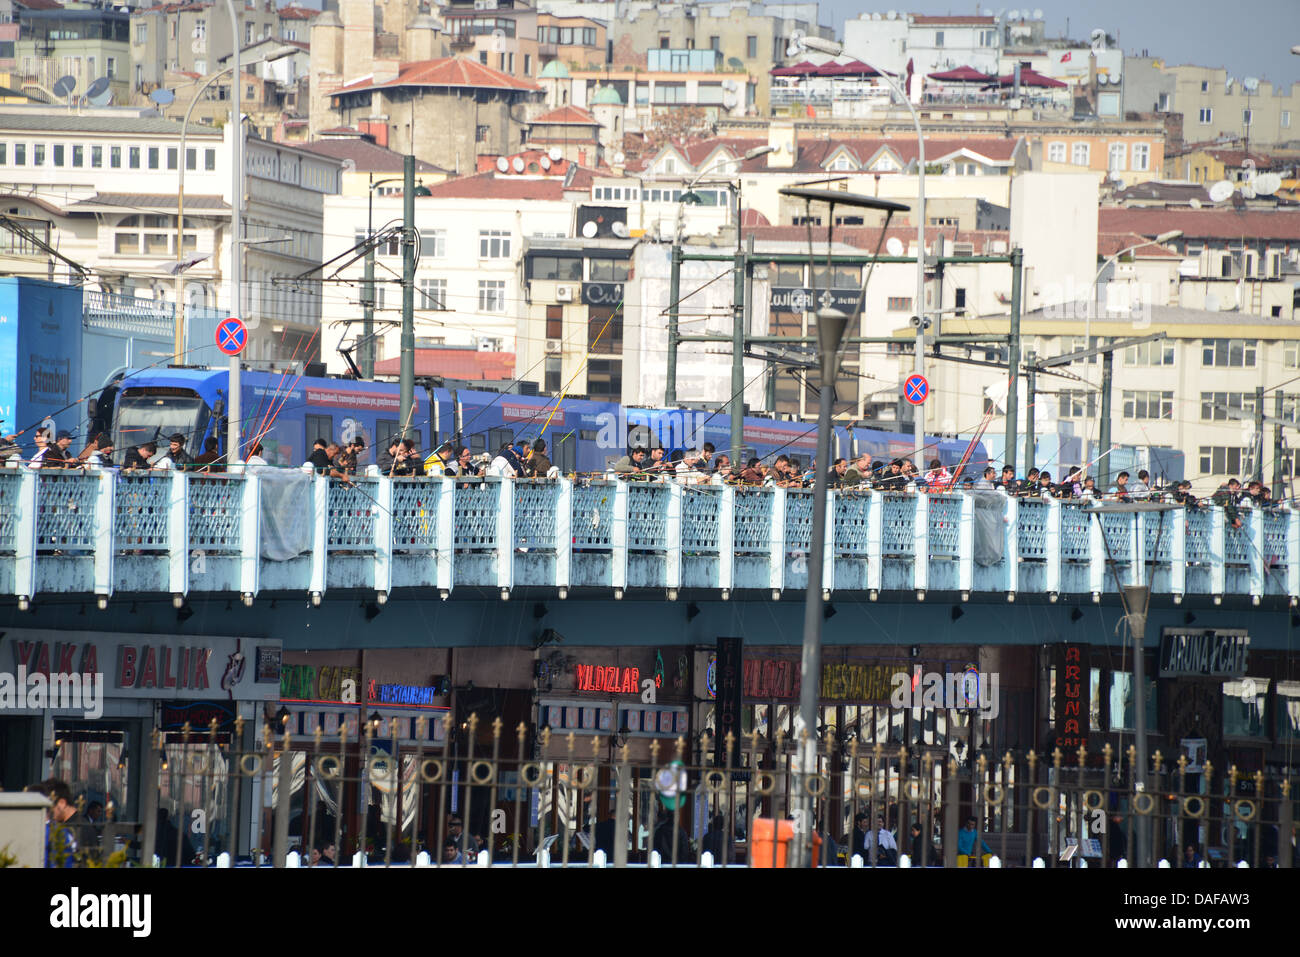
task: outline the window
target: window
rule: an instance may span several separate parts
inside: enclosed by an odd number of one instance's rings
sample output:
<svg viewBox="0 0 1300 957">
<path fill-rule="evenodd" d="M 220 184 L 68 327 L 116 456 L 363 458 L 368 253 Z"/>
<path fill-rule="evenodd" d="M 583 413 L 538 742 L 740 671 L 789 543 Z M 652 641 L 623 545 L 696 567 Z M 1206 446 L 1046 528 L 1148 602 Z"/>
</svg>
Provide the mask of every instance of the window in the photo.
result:
<svg viewBox="0 0 1300 957">
<path fill-rule="evenodd" d="M 1142 143 L 1133 144 L 1132 153 L 1132 169 L 1136 171 L 1147 171 L 1150 167 L 1150 144 Z"/>
<path fill-rule="evenodd" d="M 478 285 L 478 307 L 481 312 L 500 313 L 505 311 L 505 282 L 500 280 L 479 280 Z"/>
<path fill-rule="evenodd" d="M 106 57 L 106 75 L 110 80 L 116 77 L 116 57 Z"/>
<path fill-rule="evenodd" d="M 84 147 L 80 144 L 72 146 L 72 165 L 75 167 L 84 167 Z"/>
<path fill-rule="evenodd" d="M 1200 472 L 1204 475 L 1217 475 L 1234 476 L 1242 473 L 1244 464 L 1248 464 L 1250 456 L 1250 449 L 1235 447 L 1203 447 L 1199 447 Z"/>
<path fill-rule="evenodd" d="M 145 44 L 148 40 L 148 24 L 143 22 L 139 22 L 135 24 L 135 44 Z"/>
<path fill-rule="evenodd" d="M 41 143 L 37 143 L 33 145 L 33 166 L 40 167 L 45 165 L 46 153 L 46 145 Z"/>
<path fill-rule="evenodd" d="M 99 146 L 91 146 L 91 168 L 102 168 L 103 164 L 103 147 Z"/>
<path fill-rule="evenodd" d="M 186 148 L 186 171 L 192 171 L 197 169 L 197 150 L 193 148 Z"/>
<path fill-rule="evenodd" d="M 52 147 L 53 165 L 57 167 L 61 167 L 65 165 L 65 147 L 61 144 L 56 144 Z"/>
<path fill-rule="evenodd" d="M 1096 415 L 1096 393 L 1091 391 L 1075 390 L 1062 390 L 1059 394 L 1059 418 L 1067 418 L 1087 416 L 1092 417 Z"/>
<path fill-rule="evenodd" d="M 524 54 L 523 63 L 523 72 L 525 76 L 532 76 L 532 59 L 530 54 Z"/>
<path fill-rule="evenodd" d="M 544 380 L 543 389 L 549 393 L 558 393 L 561 388 L 562 360 L 560 356 L 554 355 L 548 355 L 545 359 Z"/>
<path fill-rule="evenodd" d="M 169 170 L 173 170 L 177 169 L 178 163 L 178 148 L 172 147 L 167 149 L 167 167 Z"/>
<path fill-rule="evenodd" d="M 254 23 L 245 21 L 245 43 L 248 44 L 252 43 L 254 38 Z M 380 26 L 378 29 L 382 29 Z"/>
<path fill-rule="evenodd" d="M 420 257 L 441 258 L 446 257 L 446 234 L 444 230 L 430 230 L 420 232 Z"/>
<path fill-rule="evenodd" d="M 1123 395 L 1123 417 L 1127 419 L 1173 419 L 1173 391 L 1134 391 L 1124 390 Z"/>
<path fill-rule="evenodd" d="M 479 234 L 480 240 L 479 258 L 486 259 L 509 258 L 511 247 L 510 232 L 503 230 L 480 230 Z"/>
<path fill-rule="evenodd" d="M 1202 125 L 1208 125 L 1212 123 L 1213 117 L 1213 112 L 1212 108 L 1203 108 L 1205 107 L 1199 109 L 1198 121 Z"/>
<path fill-rule="evenodd" d="M 1133 677 L 1132 672 L 1112 671 L 1110 675 L 1109 704 L 1109 727 L 1113 730 L 1132 730 L 1135 725 L 1135 709 Z M 1145 698 L 1146 724 L 1147 729 L 1158 727 L 1157 716 L 1157 683 L 1155 679 L 1148 678 Z"/>
<path fill-rule="evenodd" d="M 391 234 L 387 239 L 379 243 L 376 247 L 376 255 L 396 257 L 401 255 L 401 238 L 400 234 Z"/>
<path fill-rule="evenodd" d="M 423 279 L 418 282 L 421 296 L 421 303 L 419 308 L 426 309 L 446 309 L 447 295 L 447 281 L 443 279 Z"/>
<path fill-rule="evenodd" d="M 1281 111 L 1280 116 L 1280 126 L 1283 128 L 1289 128 L 1291 125 L 1291 111 Z"/>
<path fill-rule="evenodd" d="M 597 307 L 590 307 L 588 311 L 588 348 L 591 353 L 621 355 L 623 343 L 623 316 L 621 308 Z"/>
<path fill-rule="evenodd" d="M 746 37 L 746 57 L 749 59 L 753 59 L 757 58 L 757 37 L 752 35 Z"/>
<path fill-rule="evenodd" d="M 530 256 L 528 260 L 528 274 L 530 279 L 566 282 L 581 282 L 583 262 L 582 258 L 547 256 Z"/>
<path fill-rule="evenodd" d="M 1108 171 L 1124 171 L 1126 168 L 1127 146 L 1123 143 L 1111 143 L 1108 149 Z"/>
<path fill-rule="evenodd" d="M 109 151 L 110 153 L 110 167 L 115 169 L 122 168 L 122 148 L 119 146 L 111 146 Z"/>
<path fill-rule="evenodd" d="M 906 312 L 910 313 L 912 311 L 913 301 L 913 297 L 887 297 L 887 310 L 893 312 Z"/>
<path fill-rule="evenodd" d="M 621 397 L 621 359 L 590 359 L 587 366 L 588 376 L 587 395 L 594 397 L 598 396 L 616 398 Z"/>
<path fill-rule="evenodd" d="M 592 258 L 589 265 L 590 281 L 595 282 L 627 282 L 629 266 L 628 260 L 599 258 Z"/>
<path fill-rule="evenodd" d="M 1203 367 L 1255 367 L 1257 340 L 1232 339 L 1202 339 Z"/>
<path fill-rule="evenodd" d="M 1223 733 L 1225 737 L 1267 738 L 1266 705 L 1269 679 L 1264 677 L 1224 681 L 1222 685 L 1223 701 Z M 1249 691 L 1253 685 L 1254 692 Z"/>
<path fill-rule="evenodd" d="M 709 48 L 716 52 L 721 52 L 720 40 L 720 36 L 716 35 L 711 35 L 709 38 Z"/>
<path fill-rule="evenodd" d="M 155 147 L 150 147 L 148 150 L 148 169 L 159 169 L 160 153 L 159 148 Z"/>
<path fill-rule="evenodd" d="M 1066 163 L 1067 149 L 1065 142 L 1051 142 L 1048 148 L 1048 158 L 1049 162 L 1058 163 Z"/>
<path fill-rule="evenodd" d="M 1075 143 L 1072 147 L 1072 164 L 1079 166 L 1088 166 L 1090 159 L 1090 145 L 1087 143 Z"/>
<path fill-rule="evenodd" d="M 205 171 L 214 171 L 216 168 L 216 149 L 205 149 L 204 154 Z"/>
<path fill-rule="evenodd" d="M 547 339 L 561 339 L 563 335 L 563 305 L 546 305 L 546 329 L 545 334 Z"/>
<path fill-rule="evenodd" d="M 1158 93 L 1157 112 L 1168 112 L 1170 109 L 1170 94 L 1166 92 Z"/>
<path fill-rule="evenodd" d="M 141 149 L 138 147 L 130 147 L 128 150 L 128 164 L 130 169 L 139 169 L 141 166 Z"/>
<path fill-rule="evenodd" d="M 1205 93 L 1209 91 L 1209 81 L 1201 81 L 1201 92 Z"/>
<path fill-rule="evenodd" d="M 14 166 L 22 166 L 26 165 L 26 144 L 17 142 L 14 146 Z"/>
<path fill-rule="evenodd" d="M 491 133 L 490 125 L 480 124 L 476 126 L 476 142 L 481 143 L 485 143 L 489 142 Z"/>
<path fill-rule="evenodd" d="M 967 290 L 961 287 L 955 288 L 954 303 L 954 313 L 957 318 L 964 317 L 966 313 L 966 296 Z"/>
<path fill-rule="evenodd" d="M 944 31 L 936 31 L 935 38 L 935 47 L 942 48 L 944 45 Z"/>
<path fill-rule="evenodd" d="M 1201 420 L 1206 421 L 1227 421 L 1231 418 L 1236 420 L 1236 416 L 1230 416 L 1229 410 L 1250 414 L 1254 413 L 1256 406 L 1255 393 L 1231 392 L 1201 392 L 1200 396 L 1201 402 Z"/>
<path fill-rule="evenodd" d="M 1131 367 L 1168 366 L 1173 367 L 1175 352 L 1173 343 L 1166 340 L 1142 343 L 1128 348 L 1123 353 L 1123 365 Z"/>
</svg>

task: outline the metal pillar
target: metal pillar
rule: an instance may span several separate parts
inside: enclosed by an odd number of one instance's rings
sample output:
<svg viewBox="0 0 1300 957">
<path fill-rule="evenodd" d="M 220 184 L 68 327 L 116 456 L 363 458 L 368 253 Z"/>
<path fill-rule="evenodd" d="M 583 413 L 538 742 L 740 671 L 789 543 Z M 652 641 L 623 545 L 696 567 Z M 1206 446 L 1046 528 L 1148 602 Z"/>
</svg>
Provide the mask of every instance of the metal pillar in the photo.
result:
<svg viewBox="0 0 1300 957">
<path fill-rule="evenodd" d="M 1103 494 L 1108 490 L 1111 464 L 1109 455 L 1111 446 L 1111 400 L 1113 373 L 1113 351 L 1102 352 L 1102 372 L 1100 404 L 1099 445 L 1096 466 L 1097 477 L 1096 482 L 1098 493 Z"/>
<path fill-rule="evenodd" d="M 1029 470 L 1035 467 L 1036 437 L 1035 409 L 1036 403 L 1036 372 L 1035 363 L 1037 356 L 1035 351 L 1031 350 L 1026 353 L 1026 380 L 1027 384 L 1026 407 L 1026 431 L 1024 439 L 1024 474 L 1028 474 Z"/>
<path fill-rule="evenodd" d="M 1256 386 L 1255 393 L 1254 426 L 1255 430 L 1254 442 L 1255 448 L 1255 458 L 1254 479 L 1262 483 L 1263 479 L 1265 441 L 1264 440 L 1264 390 L 1263 386 Z"/>
<path fill-rule="evenodd" d="M 1123 588 L 1127 610 L 1127 616 L 1134 643 L 1134 679 L 1136 770 L 1136 779 L 1133 783 L 1134 795 L 1146 791 L 1147 770 L 1146 702 L 1144 643 L 1150 589 L 1146 586 L 1130 585 Z M 1149 815 L 1137 814 L 1135 836 L 1136 866 L 1143 869 L 1150 866 L 1150 848 L 1148 830 Z"/>
<path fill-rule="evenodd" d="M 735 190 L 737 241 L 733 267 L 733 316 L 731 382 L 731 397 L 729 406 L 730 428 L 730 457 L 734 466 L 740 457 L 743 447 L 744 385 L 745 295 L 745 270 L 746 258 L 741 239 L 741 201 L 739 188 Z"/>
<path fill-rule="evenodd" d="M 1278 421 L 1274 424 L 1274 454 L 1271 497 L 1276 501 L 1280 501 L 1283 493 L 1283 459 L 1284 451 L 1282 425 L 1284 409 L 1284 399 L 1282 391 L 1278 391 L 1275 396 L 1275 417 Z"/>
<path fill-rule="evenodd" d="M 671 252 L 670 280 L 668 318 L 668 346 L 666 372 L 665 405 L 673 408 L 677 403 L 677 354 L 679 339 L 679 324 L 680 275 L 682 258 L 682 249 L 680 243 L 680 236 L 675 236 Z"/>
<path fill-rule="evenodd" d="M 231 252 L 231 315 L 248 320 L 243 314 L 242 281 L 242 233 L 244 161 L 243 156 L 243 129 L 240 105 L 241 80 L 240 49 L 242 3 L 227 0 L 231 21 L 232 38 L 231 109 L 232 141 Z M 241 361 L 239 355 L 229 357 L 228 375 L 226 460 L 228 464 L 242 463 L 241 436 Z M 180 163 L 185 163 L 185 156 L 180 156 Z"/>
<path fill-rule="evenodd" d="M 363 327 L 360 348 L 360 370 L 364 378 L 369 379 L 373 378 L 374 372 L 375 350 L 373 341 L 374 323 L 375 288 L 374 283 L 375 251 L 373 245 L 373 215 L 374 177 L 372 172 L 368 189 L 367 248 L 365 255 L 362 301 L 363 311 Z"/>
<path fill-rule="evenodd" d="M 1018 424 L 1018 382 L 1021 340 L 1021 310 L 1023 250 L 1017 246 L 1011 252 L 1012 283 L 1008 365 L 1009 373 L 1006 414 L 1006 436 L 1004 456 L 1004 464 L 1015 468 Z"/>
<path fill-rule="evenodd" d="M 403 177 L 403 238 L 402 313 L 401 320 L 399 386 L 399 414 L 401 418 L 401 432 L 404 438 L 412 424 L 414 400 L 414 328 L 413 321 L 414 299 L 415 243 L 414 201 L 415 181 L 415 157 L 409 154 L 404 156 Z"/>
</svg>

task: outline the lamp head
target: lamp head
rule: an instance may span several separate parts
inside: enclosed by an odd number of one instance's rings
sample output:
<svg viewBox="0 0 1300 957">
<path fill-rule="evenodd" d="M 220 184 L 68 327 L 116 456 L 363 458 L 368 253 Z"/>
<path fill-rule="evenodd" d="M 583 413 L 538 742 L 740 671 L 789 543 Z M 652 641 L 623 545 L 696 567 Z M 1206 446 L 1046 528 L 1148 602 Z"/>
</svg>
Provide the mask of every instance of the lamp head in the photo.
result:
<svg viewBox="0 0 1300 957">
<path fill-rule="evenodd" d="M 744 154 L 743 158 L 748 161 L 775 151 L 775 147 L 770 145 L 764 145 L 749 150 Z"/>
<path fill-rule="evenodd" d="M 840 56 L 843 52 L 843 45 L 836 41 L 814 36 L 801 36 L 796 34 L 793 44 L 805 50 L 823 53 L 833 57 Z"/>
<path fill-rule="evenodd" d="M 1159 234 L 1154 241 L 1157 243 L 1163 243 L 1171 241 L 1182 236 L 1184 231 L 1176 229 Z"/>
</svg>

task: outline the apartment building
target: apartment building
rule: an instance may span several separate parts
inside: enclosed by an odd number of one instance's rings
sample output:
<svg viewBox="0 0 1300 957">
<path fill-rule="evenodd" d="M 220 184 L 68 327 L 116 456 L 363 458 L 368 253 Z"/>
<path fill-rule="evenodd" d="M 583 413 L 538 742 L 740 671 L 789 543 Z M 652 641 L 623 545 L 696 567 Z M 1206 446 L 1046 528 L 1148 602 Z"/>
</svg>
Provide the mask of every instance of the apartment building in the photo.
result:
<svg viewBox="0 0 1300 957">
<path fill-rule="evenodd" d="M 72 76 L 76 82 L 75 93 L 83 96 L 100 78 L 108 80 L 108 90 L 117 102 L 123 102 L 130 89 L 131 52 L 128 36 L 131 16 L 120 9 L 108 6 L 89 6 L 68 9 L 56 4 L 48 8 L 18 7 L 19 36 L 14 46 L 14 68 L 24 84 L 30 83 L 51 102 L 63 100 L 51 91 L 61 76 Z"/>
</svg>

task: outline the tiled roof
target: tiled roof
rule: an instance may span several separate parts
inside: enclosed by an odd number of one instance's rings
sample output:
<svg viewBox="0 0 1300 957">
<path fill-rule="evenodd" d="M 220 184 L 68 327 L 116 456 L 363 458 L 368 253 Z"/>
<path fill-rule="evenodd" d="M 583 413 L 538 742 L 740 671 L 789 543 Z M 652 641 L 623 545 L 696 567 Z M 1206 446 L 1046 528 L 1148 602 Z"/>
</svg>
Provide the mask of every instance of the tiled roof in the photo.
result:
<svg viewBox="0 0 1300 957">
<path fill-rule="evenodd" d="M 473 349 L 439 348 L 415 348 L 414 353 L 415 376 L 439 376 L 449 378 L 473 380 L 493 380 L 512 379 L 515 373 L 516 357 L 514 353 L 481 351 Z M 399 375 L 400 356 L 376 362 L 374 372 L 378 375 Z"/>
<path fill-rule="evenodd" d="M 118 207 L 136 210 L 148 210 L 152 209 L 173 210 L 177 209 L 177 197 L 175 193 L 163 194 L 129 193 L 97 193 L 91 198 L 72 204 L 70 210 L 89 207 Z M 214 210 L 227 211 L 231 208 L 220 195 L 195 195 L 187 193 L 184 198 L 186 210 Z"/>
<path fill-rule="evenodd" d="M 1098 258 L 1108 258 L 1116 255 L 1124 250 L 1148 242 L 1146 238 L 1134 232 L 1116 233 L 1098 232 Z M 1142 245 L 1140 249 L 1135 249 L 1132 254 L 1135 258 L 1148 259 L 1181 259 L 1178 254 L 1158 245 Z"/>
<path fill-rule="evenodd" d="M 822 165 L 843 145 L 864 162 L 869 162 L 883 148 L 889 148 L 905 165 L 917 159 L 917 143 L 915 137 L 866 137 L 860 138 L 838 137 L 824 140 L 802 140 L 798 145 L 798 154 L 794 166 L 785 170 L 791 172 L 823 172 Z M 1003 137 L 973 136 L 945 138 L 926 137 L 927 164 L 938 162 L 965 149 L 994 163 L 1010 163 L 1021 140 Z M 721 146 L 739 157 L 752 148 L 767 145 L 766 138 L 725 138 L 717 137 L 684 145 L 673 145 L 696 170 Z M 768 170 L 766 155 L 742 163 L 742 171 L 756 173 Z M 650 165 L 650 158 L 645 158 L 646 165 Z"/>
<path fill-rule="evenodd" d="M 960 25 L 981 26 L 993 26 L 996 22 L 994 16 L 968 15 L 940 15 L 936 16 L 922 15 L 913 15 L 911 23 L 921 26 L 938 26 L 945 25 L 956 26 Z"/>
<path fill-rule="evenodd" d="M 1231 167 L 1240 167 L 1245 165 L 1247 160 L 1253 163 L 1256 168 L 1263 169 L 1269 169 L 1273 166 L 1270 157 L 1262 154 L 1233 149 L 1205 149 L 1206 153 L 1225 165 Z"/>
<path fill-rule="evenodd" d="M 279 19 L 309 20 L 319 15 L 321 11 L 307 8 L 300 7 L 290 4 L 279 9 L 278 13 Z"/>
<path fill-rule="evenodd" d="M 1181 230 L 1186 238 L 1232 239 L 1300 241 L 1300 211 L 1239 211 L 1231 209 L 1217 209 L 1101 208 L 1099 212 L 1099 232 L 1133 232 L 1148 238 L 1174 230 Z"/>
<path fill-rule="evenodd" d="M 335 138 L 295 144 L 298 148 L 335 159 L 352 162 L 357 172 L 369 172 L 400 173 L 403 169 L 404 156 L 361 137 Z M 439 167 L 417 159 L 415 164 L 416 172 L 448 172 Z"/>
<path fill-rule="evenodd" d="M 883 241 L 897 237 L 906 247 L 916 239 L 916 226 L 892 226 L 882 235 L 882 229 L 875 227 L 840 227 L 835 232 L 835 242 L 871 252 L 879 247 L 883 253 Z M 973 243 L 976 255 L 988 252 L 991 243 L 1000 241 L 1004 246 L 1001 255 L 1010 247 L 1010 235 L 1007 231 L 973 230 L 960 230 L 952 226 L 938 227 L 926 226 L 926 245 L 933 251 L 933 244 L 940 234 L 947 239 L 963 243 Z M 805 226 L 756 226 L 753 231 L 758 241 L 787 241 L 807 244 L 807 230 Z M 824 229 L 819 237 L 814 229 L 814 252 L 825 253 L 825 236 Z"/>
<path fill-rule="evenodd" d="M 574 169 L 572 175 L 566 180 L 565 190 L 572 190 L 589 191 L 594 184 L 595 176 L 604 174 L 586 167 L 578 167 Z"/>
<path fill-rule="evenodd" d="M 0 130 L 15 130 L 49 132 L 85 132 L 123 134 L 162 134 L 179 135 L 182 126 L 180 122 L 155 116 L 123 115 L 80 115 L 64 112 L 45 112 L 48 108 L 43 104 L 38 107 L 12 107 L 0 113 Z M 221 137 L 221 130 L 191 123 L 188 136 Z"/>
<path fill-rule="evenodd" d="M 438 198 L 457 199 L 524 200 L 563 200 L 563 188 L 559 179 L 531 179 L 520 176 L 496 175 L 491 172 L 448 180 L 428 187 L 431 196 Z"/>
<path fill-rule="evenodd" d="M 466 57 L 457 56 L 402 64 L 396 78 L 380 82 L 367 78 L 343 86 L 333 92 L 333 96 L 373 89 L 382 89 L 408 86 L 491 89 L 531 92 L 540 91 L 541 87 L 529 81 L 521 80 L 486 66 Z"/>
<path fill-rule="evenodd" d="M 567 105 L 540 115 L 532 121 L 533 125 L 569 125 L 600 126 L 599 122 L 590 112 L 577 106 Z"/>
<path fill-rule="evenodd" d="M 32 10 L 48 10 L 61 9 L 63 4 L 54 0 L 16 0 L 15 5 L 24 8 Z"/>
</svg>

